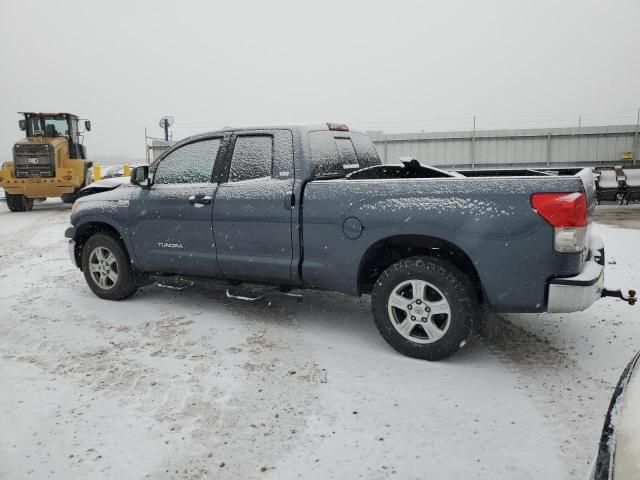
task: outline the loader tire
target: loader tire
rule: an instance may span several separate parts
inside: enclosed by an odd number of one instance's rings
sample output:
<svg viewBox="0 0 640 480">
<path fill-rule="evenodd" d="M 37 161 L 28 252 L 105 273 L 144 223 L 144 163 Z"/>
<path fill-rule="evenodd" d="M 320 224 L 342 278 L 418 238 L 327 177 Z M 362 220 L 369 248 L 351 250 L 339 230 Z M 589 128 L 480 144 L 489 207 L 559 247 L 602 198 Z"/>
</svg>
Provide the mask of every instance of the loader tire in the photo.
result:
<svg viewBox="0 0 640 480">
<path fill-rule="evenodd" d="M 21 194 L 12 194 L 5 192 L 6 200 L 8 208 L 12 212 L 23 212 L 32 210 L 33 206 L 34 200 L 25 196 Z"/>
<path fill-rule="evenodd" d="M 62 194 L 61 199 L 63 203 L 70 204 L 74 203 L 77 199 L 78 197 L 77 193 L 69 193 L 67 194 Z"/>
</svg>

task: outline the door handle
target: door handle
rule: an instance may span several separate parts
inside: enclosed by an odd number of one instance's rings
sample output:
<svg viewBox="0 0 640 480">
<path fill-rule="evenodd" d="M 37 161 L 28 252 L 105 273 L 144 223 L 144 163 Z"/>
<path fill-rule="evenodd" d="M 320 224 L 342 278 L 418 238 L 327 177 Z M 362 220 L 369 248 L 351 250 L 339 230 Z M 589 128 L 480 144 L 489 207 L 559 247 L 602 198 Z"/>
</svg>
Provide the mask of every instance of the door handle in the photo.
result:
<svg viewBox="0 0 640 480">
<path fill-rule="evenodd" d="M 293 192 L 288 192 L 283 199 L 283 202 L 284 208 L 290 210 L 294 208 L 295 204 L 295 196 Z"/>
<path fill-rule="evenodd" d="M 197 208 L 200 208 L 205 205 L 211 204 L 212 200 L 213 197 L 202 194 L 196 194 L 189 197 L 189 203 Z"/>
</svg>

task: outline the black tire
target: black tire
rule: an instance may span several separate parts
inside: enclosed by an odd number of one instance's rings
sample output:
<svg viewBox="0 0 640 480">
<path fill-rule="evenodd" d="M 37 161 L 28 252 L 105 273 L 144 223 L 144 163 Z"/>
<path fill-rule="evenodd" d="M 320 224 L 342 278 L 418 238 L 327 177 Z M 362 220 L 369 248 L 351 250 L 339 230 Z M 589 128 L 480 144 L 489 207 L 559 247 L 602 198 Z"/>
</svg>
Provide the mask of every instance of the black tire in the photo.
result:
<svg viewBox="0 0 640 480">
<path fill-rule="evenodd" d="M 396 350 L 406 356 L 433 361 L 445 359 L 458 351 L 470 335 L 473 323 L 479 315 L 479 308 L 476 294 L 469 278 L 453 265 L 443 260 L 424 256 L 403 259 L 386 269 L 378 278 L 372 291 L 372 308 L 375 323 L 383 338 Z M 412 311 L 390 307 L 389 302 L 392 292 L 396 298 L 401 297 L 413 307 Z M 403 286 L 414 279 L 423 283 L 423 294 L 417 296 L 412 292 L 413 287 L 409 285 Z M 410 319 L 408 315 L 402 322 L 399 317 L 406 314 L 410 315 L 415 321 L 409 322 L 407 337 L 400 333 L 398 328 Z M 447 313 L 432 314 L 427 305 L 443 305 L 442 300 L 447 304 L 445 308 Z M 405 288 L 409 288 L 412 293 L 407 295 Z M 432 336 L 428 331 L 438 332 Z M 423 298 L 422 305 L 418 300 Z"/>
<path fill-rule="evenodd" d="M 8 207 L 11 212 L 20 212 L 31 211 L 33 207 L 34 200 L 25 196 L 21 194 L 11 194 L 5 191 L 6 202 Z"/>
<path fill-rule="evenodd" d="M 84 245 L 82 252 L 82 269 L 87 283 L 91 289 L 98 297 L 109 300 L 122 300 L 134 294 L 138 288 L 136 276 L 125 248 L 120 239 L 116 239 L 111 234 L 99 233 L 92 236 Z M 107 279 L 105 283 L 101 284 L 98 279 L 105 277 L 102 273 L 92 271 L 92 267 L 100 269 L 99 256 L 108 251 L 115 257 L 115 261 L 109 264 L 109 271 L 114 270 L 113 266 L 115 262 L 116 280 Z M 93 255 L 97 248 L 101 251 Z"/>
<path fill-rule="evenodd" d="M 60 199 L 64 202 L 62 203 L 70 204 L 74 203 L 77 199 L 79 194 L 75 193 L 68 193 L 66 194 L 62 194 Z"/>
<path fill-rule="evenodd" d="M 82 185 L 76 189 L 73 193 L 62 194 L 61 199 L 64 203 L 71 204 L 73 203 L 83 196 L 82 189 L 92 183 L 92 178 L 90 173 L 86 167 L 85 169 L 85 179 Z"/>
</svg>

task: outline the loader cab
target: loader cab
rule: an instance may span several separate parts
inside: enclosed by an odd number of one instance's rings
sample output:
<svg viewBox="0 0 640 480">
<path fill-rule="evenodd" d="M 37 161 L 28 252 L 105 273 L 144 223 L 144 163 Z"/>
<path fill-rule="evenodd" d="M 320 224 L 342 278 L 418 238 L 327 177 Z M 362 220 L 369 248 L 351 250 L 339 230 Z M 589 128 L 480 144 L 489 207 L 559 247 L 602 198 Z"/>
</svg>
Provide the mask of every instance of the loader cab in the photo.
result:
<svg viewBox="0 0 640 480">
<path fill-rule="evenodd" d="M 86 152 L 85 148 L 82 144 L 82 137 L 79 127 L 80 119 L 75 115 L 67 113 L 47 113 L 19 112 L 25 117 L 19 121 L 19 126 L 21 130 L 25 131 L 27 138 L 36 138 L 49 139 L 61 137 L 67 140 L 69 147 L 69 158 L 74 159 L 86 159 Z M 84 123 L 85 131 L 91 131 L 91 122 L 85 119 Z"/>
</svg>

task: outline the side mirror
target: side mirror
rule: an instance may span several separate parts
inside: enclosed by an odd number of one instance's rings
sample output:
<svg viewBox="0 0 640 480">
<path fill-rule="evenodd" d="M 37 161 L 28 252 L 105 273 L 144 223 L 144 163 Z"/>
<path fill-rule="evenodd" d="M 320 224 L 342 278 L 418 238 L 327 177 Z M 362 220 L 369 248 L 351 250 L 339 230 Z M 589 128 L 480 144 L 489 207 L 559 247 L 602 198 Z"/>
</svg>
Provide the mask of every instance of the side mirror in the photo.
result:
<svg viewBox="0 0 640 480">
<path fill-rule="evenodd" d="M 85 130 L 87 131 L 91 131 L 91 121 L 89 120 L 85 120 L 84 124 L 85 126 Z"/>
<path fill-rule="evenodd" d="M 139 166 L 132 169 L 131 176 L 130 180 L 131 184 L 136 185 L 143 187 L 150 187 L 149 172 L 149 166 Z"/>
<path fill-rule="evenodd" d="M 23 120 L 19 120 L 19 127 L 21 131 L 25 131 L 26 129 L 26 120 L 22 119 Z"/>
</svg>

